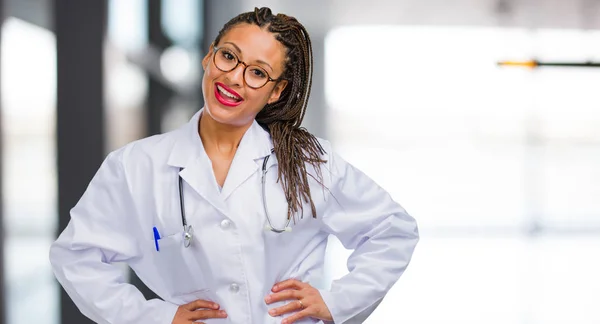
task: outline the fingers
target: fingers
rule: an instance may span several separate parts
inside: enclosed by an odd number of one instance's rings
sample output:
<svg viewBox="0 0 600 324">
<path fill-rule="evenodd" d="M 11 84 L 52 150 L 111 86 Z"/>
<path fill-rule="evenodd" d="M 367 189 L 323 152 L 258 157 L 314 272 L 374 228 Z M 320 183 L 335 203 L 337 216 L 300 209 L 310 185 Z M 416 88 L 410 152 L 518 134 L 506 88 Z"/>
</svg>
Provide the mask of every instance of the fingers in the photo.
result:
<svg viewBox="0 0 600 324">
<path fill-rule="evenodd" d="M 307 284 L 300 281 L 296 279 L 287 279 L 287 280 L 280 282 L 273 286 L 272 291 L 276 292 L 287 289 L 301 289 L 307 286 Z"/>
<path fill-rule="evenodd" d="M 332 316 L 319 291 L 308 283 L 301 282 L 295 279 L 289 279 L 276 284 L 272 289 L 273 293 L 265 297 L 266 304 L 269 304 L 286 300 L 291 300 L 287 304 L 270 310 L 269 313 L 272 316 L 280 316 L 289 313 L 297 312 L 282 320 L 282 324 L 289 324 L 306 317 L 316 318 L 331 321 Z"/>
<path fill-rule="evenodd" d="M 189 311 L 194 311 L 201 308 L 206 308 L 211 309 L 218 310 L 220 306 L 217 304 L 213 302 L 204 300 L 196 300 L 182 306 L 184 308 Z"/>
<path fill-rule="evenodd" d="M 226 318 L 227 316 L 226 312 L 222 310 L 198 310 L 191 312 L 190 317 L 189 319 L 193 321 L 197 320 L 201 320 L 213 318 Z"/>
<path fill-rule="evenodd" d="M 220 306 L 214 302 L 203 300 L 195 300 L 195 301 L 179 306 L 179 307 L 174 317 L 172 324 L 187 324 L 191 323 L 195 324 L 200 323 L 196 320 L 201 320 L 213 318 L 227 318 L 227 313 L 223 310 L 219 310 Z"/>
<path fill-rule="evenodd" d="M 299 299 L 303 296 L 299 290 L 285 290 L 283 291 L 271 294 L 265 297 L 265 301 L 268 305 L 269 304 L 276 302 L 286 300 Z"/>
<path fill-rule="evenodd" d="M 283 318 L 282 324 L 290 324 L 300 320 L 301 319 L 313 315 L 310 310 L 306 309 L 303 310 L 292 315 L 284 319 Z"/>
<path fill-rule="evenodd" d="M 298 310 L 300 310 L 304 308 L 302 303 L 300 300 L 296 300 L 286 304 L 286 305 L 269 310 L 269 314 L 272 316 L 277 316 L 288 313 Z"/>
</svg>

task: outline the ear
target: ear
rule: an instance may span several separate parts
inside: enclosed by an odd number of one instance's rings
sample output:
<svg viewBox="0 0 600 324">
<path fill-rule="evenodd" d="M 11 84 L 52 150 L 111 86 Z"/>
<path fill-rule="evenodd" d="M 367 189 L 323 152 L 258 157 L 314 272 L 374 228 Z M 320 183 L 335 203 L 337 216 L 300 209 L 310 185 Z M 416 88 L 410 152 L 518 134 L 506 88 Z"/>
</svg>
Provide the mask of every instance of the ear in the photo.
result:
<svg viewBox="0 0 600 324">
<path fill-rule="evenodd" d="M 286 80 L 282 80 L 278 82 L 277 83 L 273 90 L 272 89 L 271 95 L 268 101 L 268 105 L 269 104 L 276 102 L 280 97 L 283 91 L 286 87 L 288 83 L 288 81 Z"/>
<path fill-rule="evenodd" d="M 207 53 L 203 59 L 202 62 L 203 70 L 207 70 L 206 69 L 209 63 L 214 50 L 214 43 L 211 43 L 211 44 Z"/>
</svg>

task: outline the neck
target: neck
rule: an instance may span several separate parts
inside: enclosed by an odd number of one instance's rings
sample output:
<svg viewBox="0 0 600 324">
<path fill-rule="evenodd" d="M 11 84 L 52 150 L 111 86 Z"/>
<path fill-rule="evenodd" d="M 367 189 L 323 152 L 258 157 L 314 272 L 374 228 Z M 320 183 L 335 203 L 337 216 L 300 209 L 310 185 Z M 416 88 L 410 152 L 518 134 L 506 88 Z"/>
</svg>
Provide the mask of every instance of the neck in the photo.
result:
<svg viewBox="0 0 600 324">
<path fill-rule="evenodd" d="M 214 120 L 207 112 L 203 111 L 199 121 L 199 134 L 205 149 L 207 153 L 217 153 L 220 155 L 231 155 L 235 154 L 243 136 L 251 124 L 240 127 L 222 124 Z"/>
</svg>

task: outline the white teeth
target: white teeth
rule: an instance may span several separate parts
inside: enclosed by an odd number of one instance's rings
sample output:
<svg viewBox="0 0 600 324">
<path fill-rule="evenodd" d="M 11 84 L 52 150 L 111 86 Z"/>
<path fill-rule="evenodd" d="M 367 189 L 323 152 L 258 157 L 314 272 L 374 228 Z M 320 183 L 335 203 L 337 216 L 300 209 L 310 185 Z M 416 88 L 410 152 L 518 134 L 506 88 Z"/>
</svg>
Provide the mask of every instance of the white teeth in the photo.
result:
<svg viewBox="0 0 600 324">
<path fill-rule="evenodd" d="M 233 94 L 229 92 L 223 88 L 221 86 L 217 85 L 218 90 L 223 94 L 230 98 L 237 100 L 241 100 L 241 98 L 236 96 Z"/>
</svg>

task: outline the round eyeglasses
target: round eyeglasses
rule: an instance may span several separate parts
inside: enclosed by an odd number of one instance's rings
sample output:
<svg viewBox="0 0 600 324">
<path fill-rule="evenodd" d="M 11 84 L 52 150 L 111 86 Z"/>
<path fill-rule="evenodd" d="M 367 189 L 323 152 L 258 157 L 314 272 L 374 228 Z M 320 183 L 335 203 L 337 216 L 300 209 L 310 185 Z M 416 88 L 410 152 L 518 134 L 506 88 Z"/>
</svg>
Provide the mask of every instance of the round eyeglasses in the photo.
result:
<svg viewBox="0 0 600 324">
<path fill-rule="evenodd" d="M 276 82 L 282 79 L 281 78 L 275 79 L 271 78 L 266 70 L 256 65 L 249 65 L 239 59 L 232 50 L 224 47 L 215 47 L 214 50 L 213 61 L 218 70 L 225 72 L 230 72 L 237 68 L 239 64 L 245 65 L 243 74 L 245 83 L 251 88 L 256 89 L 262 88 L 269 82 Z"/>
</svg>

